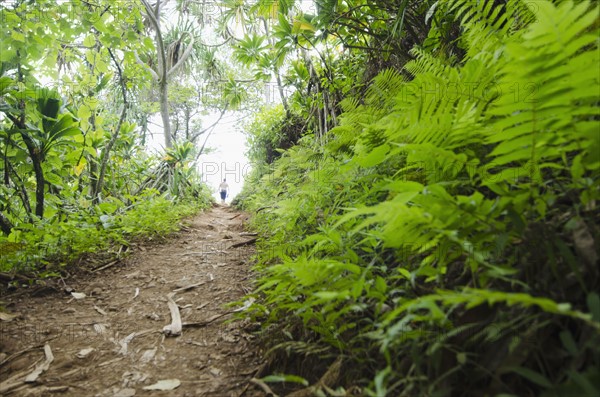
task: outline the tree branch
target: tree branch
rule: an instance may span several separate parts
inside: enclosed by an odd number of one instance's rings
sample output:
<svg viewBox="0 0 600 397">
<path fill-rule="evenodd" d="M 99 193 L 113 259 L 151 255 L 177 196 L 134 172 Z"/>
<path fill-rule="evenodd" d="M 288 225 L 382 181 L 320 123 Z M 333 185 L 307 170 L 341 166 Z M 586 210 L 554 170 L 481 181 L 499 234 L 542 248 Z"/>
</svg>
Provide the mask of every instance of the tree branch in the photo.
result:
<svg viewBox="0 0 600 397">
<path fill-rule="evenodd" d="M 157 73 L 146 63 L 142 61 L 139 57 L 137 53 L 137 51 L 133 51 L 134 56 L 138 64 L 139 64 L 149 71 L 155 81 L 159 81 L 159 77 Z"/>
<path fill-rule="evenodd" d="M 191 54 L 194 44 L 195 41 L 193 36 L 192 36 L 187 32 L 183 32 L 185 33 L 182 35 L 182 39 L 185 34 L 190 35 L 191 39 L 191 43 L 189 44 L 181 57 L 178 61 L 167 73 L 167 78 L 168 78 L 179 68 L 180 68 Z"/>
<path fill-rule="evenodd" d="M 158 20 L 158 14 L 159 10 L 160 0 L 158 0 L 156 6 L 155 12 L 150 5 L 146 0 L 141 0 L 141 1 L 146 9 L 146 13 L 152 25 L 156 31 L 156 35 L 158 58 L 159 72 L 158 70 L 159 79 L 165 81 L 167 76 L 166 65 L 166 55 L 159 21 Z"/>
<path fill-rule="evenodd" d="M 110 56 L 116 66 L 123 98 L 123 106 L 119 120 L 113 135 L 103 151 L 102 157 L 102 161 L 98 178 L 94 191 L 93 202 L 98 203 L 103 186 L 106 169 L 110 155 L 110 153 L 119 135 L 121 127 L 125 119 L 128 105 L 126 92 L 126 88 L 121 68 L 110 48 L 107 48 Z"/>
<path fill-rule="evenodd" d="M 6 158 L 7 171 L 11 171 L 18 183 L 14 184 L 18 186 L 17 192 L 18 191 L 22 202 L 30 222 L 33 223 L 33 219 L 31 215 L 32 212 L 28 194 L 24 183 L 10 162 Z"/>
<path fill-rule="evenodd" d="M 207 135 L 202 146 L 199 151 L 197 156 L 196 157 L 195 161 L 197 161 L 203 152 L 207 143 L 208 139 L 212 133 L 212 130 L 222 118 L 228 107 L 227 103 L 225 106 L 221 112 L 221 113 L 217 121 L 210 126 L 199 134 L 198 135 L 198 136 L 207 131 L 211 128 L 211 130 Z"/>
<path fill-rule="evenodd" d="M 13 227 L 14 227 L 8 218 L 7 219 L 1 211 L 0 213 L 0 229 L 5 235 L 9 235 L 10 234 Z"/>
</svg>

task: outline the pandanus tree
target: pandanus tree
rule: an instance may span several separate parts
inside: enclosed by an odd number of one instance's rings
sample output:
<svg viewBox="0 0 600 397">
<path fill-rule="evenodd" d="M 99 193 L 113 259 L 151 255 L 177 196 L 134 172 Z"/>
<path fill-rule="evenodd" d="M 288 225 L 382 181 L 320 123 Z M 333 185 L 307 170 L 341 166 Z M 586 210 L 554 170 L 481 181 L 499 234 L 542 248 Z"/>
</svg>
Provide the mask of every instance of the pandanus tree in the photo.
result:
<svg viewBox="0 0 600 397">
<path fill-rule="evenodd" d="M 173 147 L 173 142 L 170 123 L 168 93 L 168 81 L 174 75 L 177 70 L 181 68 L 190 57 L 195 47 L 196 38 L 187 31 L 182 31 L 181 34 L 170 43 L 165 40 L 166 36 L 161 25 L 161 1 L 159 0 L 153 6 L 146 0 L 142 0 L 150 27 L 154 30 L 157 55 L 157 62 L 154 68 L 149 62 L 143 62 L 138 58 L 139 62 L 147 68 L 159 88 L 159 99 L 161 116 L 163 124 L 165 144 L 166 149 Z"/>
</svg>

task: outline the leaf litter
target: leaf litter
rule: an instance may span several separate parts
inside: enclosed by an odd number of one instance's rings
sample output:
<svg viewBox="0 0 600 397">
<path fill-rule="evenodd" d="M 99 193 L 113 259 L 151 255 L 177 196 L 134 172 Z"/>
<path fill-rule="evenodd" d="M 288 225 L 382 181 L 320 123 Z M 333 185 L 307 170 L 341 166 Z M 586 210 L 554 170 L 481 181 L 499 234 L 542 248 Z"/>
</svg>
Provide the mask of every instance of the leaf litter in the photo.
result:
<svg viewBox="0 0 600 397">
<path fill-rule="evenodd" d="M 0 378 L 14 383 L 2 382 L 3 396 L 25 396 L 59 392 L 61 396 L 90 396 L 130 397 L 137 395 L 166 395 L 181 396 L 256 397 L 264 395 L 264 390 L 249 381 L 263 363 L 260 348 L 254 345 L 256 339 L 246 330 L 253 327 L 247 321 L 233 320 L 232 312 L 247 310 L 254 301 L 249 299 L 235 309 L 227 309 L 226 305 L 241 299 L 251 280 L 250 258 L 255 248 L 246 243 L 248 236 L 242 228 L 247 215 L 224 207 L 216 207 L 187 221 L 188 226 L 174 236 L 148 243 L 129 257 L 104 270 L 76 274 L 70 279 L 71 292 L 58 288 L 56 293 L 41 297 L 32 293 L 4 296 L 3 301 L 11 313 L 26 313 L 22 315 L 2 314 L 4 338 L 0 342 L 1 357 Z M 182 257 L 192 257 L 199 252 L 212 252 L 197 261 L 181 261 Z M 175 280 L 188 280 L 180 286 Z"/>
</svg>

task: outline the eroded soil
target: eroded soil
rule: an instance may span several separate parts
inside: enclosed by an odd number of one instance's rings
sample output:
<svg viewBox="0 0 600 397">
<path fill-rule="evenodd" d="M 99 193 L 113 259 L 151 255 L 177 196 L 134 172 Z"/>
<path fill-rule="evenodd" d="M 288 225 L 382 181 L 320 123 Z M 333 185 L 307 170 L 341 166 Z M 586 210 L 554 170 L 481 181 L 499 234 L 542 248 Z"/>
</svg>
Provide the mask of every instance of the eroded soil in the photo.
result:
<svg viewBox="0 0 600 397">
<path fill-rule="evenodd" d="M 251 278 L 249 258 L 253 249 L 251 244 L 231 247 L 254 239 L 243 230 L 244 214 L 222 207 L 216 207 L 184 223 L 186 227 L 174 237 L 138 247 L 137 251 L 123 261 L 103 270 L 69 279 L 62 290 L 39 296 L 28 294 L 14 294 L 2 298 L 6 311 L 18 316 L 8 321 L 0 321 L 0 395 L 15 396 L 223 396 L 248 397 L 264 395 L 250 380 L 261 368 L 260 352 L 251 333 L 253 324 L 233 319 L 232 312 L 239 306 L 227 307 L 228 303 L 238 300 L 248 291 Z M 175 291 L 174 298 L 184 324 L 181 336 L 165 336 L 163 327 L 172 323 L 167 296 Z M 54 357 L 47 368 L 34 382 L 24 383 L 24 379 L 48 359 L 46 344 Z M 144 389 L 164 380 L 172 380 L 162 385 L 173 390 L 160 391 Z"/>
</svg>

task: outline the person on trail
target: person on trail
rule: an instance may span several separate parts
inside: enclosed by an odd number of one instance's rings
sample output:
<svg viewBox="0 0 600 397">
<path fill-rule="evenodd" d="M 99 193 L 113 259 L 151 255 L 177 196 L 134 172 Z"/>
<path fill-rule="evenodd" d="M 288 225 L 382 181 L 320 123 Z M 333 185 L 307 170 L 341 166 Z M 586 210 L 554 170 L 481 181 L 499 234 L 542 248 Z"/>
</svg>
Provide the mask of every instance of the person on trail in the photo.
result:
<svg viewBox="0 0 600 397">
<path fill-rule="evenodd" d="M 225 199 L 226 199 L 228 195 L 228 191 L 229 187 L 227 183 L 225 178 L 222 183 L 219 185 L 219 189 L 222 202 L 222 204 L 225 204 Z"/>
</svg>

